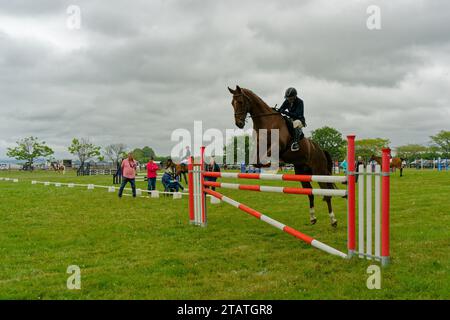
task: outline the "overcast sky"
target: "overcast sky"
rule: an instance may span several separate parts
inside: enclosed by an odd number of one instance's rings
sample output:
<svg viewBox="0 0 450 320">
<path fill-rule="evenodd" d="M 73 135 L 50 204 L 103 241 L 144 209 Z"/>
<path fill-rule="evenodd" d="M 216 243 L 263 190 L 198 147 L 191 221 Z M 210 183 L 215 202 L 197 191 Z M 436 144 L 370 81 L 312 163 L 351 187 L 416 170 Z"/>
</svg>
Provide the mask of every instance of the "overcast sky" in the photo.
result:
<svg viewBox="0 0 450 320">
<path fill-rule="evenodd" d="M 429 136 L 443 129 L 450 130 L 450 0 L 347 1 L 297 0 L 280 1 L 188 0 L 128 0 L 112 1 L 0 0 L 0 159 L 5 157 L 7 147 L 13 146 L 17 139 L 32 135 L 46 141 L 56 152 L 56 157 L 67 157 L 67 147 L 73 137 L 89 137 L 94 144 L 125 143 L 131 148 L 149 145 L 159 154 L 168 154 L 174 143 L 170 141 L 171 132 L 178 128 L 192 129 L 194 120 L 204 120 L 204 128 L 234 128 L 231 100 L 227 87 L 238 85 L 251 89 L 270 105 L 281 104 L 284 91 L 289 86 L 296 87 L 305 103 L 305 114 L 308 126 L 307 132 L 326 125 L 338 128 L 343 134 L 356 133 L 359 138 L 378 137 L 391 139 L 391 147 L 409 143 L 428 143 Z M 369 15 L 366 11 L 369 5 L 377 5 L 381 10 L 381 30 L 369 30 L 366 25 Z M 67 19 L 74 16 L 66 12 L 69 5 L 77 5 L 81 10 L 81 29 L 67 28 Z"/>
</svg>

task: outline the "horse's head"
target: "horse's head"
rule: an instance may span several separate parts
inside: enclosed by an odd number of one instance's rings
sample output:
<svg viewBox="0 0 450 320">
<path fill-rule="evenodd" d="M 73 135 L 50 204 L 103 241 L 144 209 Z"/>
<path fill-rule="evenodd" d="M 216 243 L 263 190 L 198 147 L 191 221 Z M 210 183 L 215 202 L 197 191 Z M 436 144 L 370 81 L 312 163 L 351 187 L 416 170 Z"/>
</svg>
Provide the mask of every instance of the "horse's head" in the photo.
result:
<svg viewBox="0 0 450 320">
<path fill-rule="evenodd" d="M 235 121 L 236 126 L 241 129 L 245 126 L 245 123 L 246 117 L 249 112 L 249 102 L 250 104 L 249 98 L 245 95 L 243 90 L 238 86 L 237 85 L 235 90 L 234 90 L 228 87 L 229 92 L 233 95 L 233 98 L 231 103 L 234 109 L 234 113 Z"/>
</svg>

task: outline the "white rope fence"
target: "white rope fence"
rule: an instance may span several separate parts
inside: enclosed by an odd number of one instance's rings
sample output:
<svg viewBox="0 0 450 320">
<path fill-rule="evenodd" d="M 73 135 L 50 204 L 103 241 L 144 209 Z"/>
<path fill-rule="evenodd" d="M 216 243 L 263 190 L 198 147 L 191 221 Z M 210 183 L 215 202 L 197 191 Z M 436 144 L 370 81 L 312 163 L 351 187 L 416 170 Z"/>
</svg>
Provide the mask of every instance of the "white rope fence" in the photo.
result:
<svg viewBox="0 0 450 320">
<path fill-rule="evenodd" d="M 38 184 L 42 184 L 45 186 L 55 185 L 53 186 L 58 187 L 66 186 L 70 188 L 79 187 L 83 187 L 89 190 L 98 189 L 107 189 L 107 191 L 112 193 L 118 191 L 121 187 L 113 186 L 108 186 L 92 184 L 65 183 L 60 182 L 40 181 L 34 180 L 30 183 L 34 185 Z M 136 187 L 136 197 L 154 198 L 158 198 L 162 195 L 172 195 L 174 199 L 181 199 L 183 195 L 186 196 L 190 194 L 187 192 L 168 192 L 156 190 L 144 190 Z M 132 191 L 132 188 L 124 188 L 125 191 Z M 131 196 L 131 194 L 122 194 L 127 196 Z M 142 195 L 146 193 L 148 195 Z"/>
<path fill-rule="evenodd" d="M 0 181 L 10 181 L 16 183 L 20 182 L 19 181 L 19 179 L 15 178 L 0 177 Z"/>
</svg>

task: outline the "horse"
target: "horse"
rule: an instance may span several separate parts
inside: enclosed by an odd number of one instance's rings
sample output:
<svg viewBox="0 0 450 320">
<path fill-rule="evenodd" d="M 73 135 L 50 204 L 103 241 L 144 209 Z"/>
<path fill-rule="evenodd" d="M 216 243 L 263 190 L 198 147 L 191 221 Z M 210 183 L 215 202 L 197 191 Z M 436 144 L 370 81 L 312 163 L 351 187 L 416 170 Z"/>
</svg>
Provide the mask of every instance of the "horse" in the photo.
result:
<svg viewBox="0 0 450 320">
<path fill-rule="evenodd" d="M 278 130 L 279 134 L 279 150 L 280 161 L 294 165 L 295 174 L 312 175 L 332 175 L 332 170 L 333 166 L 332 159 L 329 153 L 321 148 L 317 143 L 308 138 L 303 137 L 299 142 L 300 149 L 294 152 L 290 150 L 292 139 L 288 126 L 285 119 L 281 113 L 268 106 L 263 100 L 250 90 L 236 86 L 235 90 L 228 87 L 229 92 L 232 94 L 232 104 L 234 111 L 234 118 L 235 124 L 238 128 L 243 129 L 247 119 L 248 114 L 253 121 L 253 127 L 257 140 L 257 150 L 260 149 L 259 142 L 259 129 L 267 129 L 267 153 L 270 157 L 272 145 L 271 141 L 271 130 Z M 323 199 L 327 203 L 330 222 L 332 227 L 337 227 L 337 220 L 333 211 L 331 197 L 325 195 Z M 310 222 L 313 226 L 317 221 L 314 208 L 314 195 L 308 195 L 310 211 Z M 320 188 L 331 189 L 338 189 L 334 183 L 329 183 L 319 182 Z M 303 188 L 312 188 L 311 182 L 301 182 Z M 265 166 L 259 160 L 259 155 L 256 166 Z"/>
<path fill-rule="evenodd" d="M 395 169 L 399 169 L 400 171 L 400 177 L 401 177 L 404 175 L 402 174 L 403 170 L 403 166 L 402 164 L 405 159 L 398 157 L 394 157 L 393 159 L 392 157 L 390 164 L 390 168 Z M 378 156 L 372 155 L 369 161 L 376 161 L 380 166 L 382 163 L 382 158 Z"/>
<path fill-rule="evenodd" d="M 61 173 L 65 174 L 65 167 L 64 165 L 57 162 L 53 162 L 52 161 L 51 166 L 55 172 L 56 171 L 57 173 Z"/>
</svg>

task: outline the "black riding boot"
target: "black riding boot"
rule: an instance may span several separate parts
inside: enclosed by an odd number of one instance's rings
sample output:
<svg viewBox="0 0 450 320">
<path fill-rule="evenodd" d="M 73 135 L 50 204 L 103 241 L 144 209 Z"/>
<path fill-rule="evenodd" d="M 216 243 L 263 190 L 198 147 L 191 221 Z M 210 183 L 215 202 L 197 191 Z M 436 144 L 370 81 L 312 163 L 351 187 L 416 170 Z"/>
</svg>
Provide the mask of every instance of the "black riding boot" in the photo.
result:
<svg viewBox="0 0 450 320">
<path fill-rule="evenodd" d="M 301 128 L 295 128 L 294 131 L 294 136 L 293 140 L 294 140 L 291 146 L 291 151 L 293 151 L 294 152 L 299 150 L 299 142 L 303 137 L 304 136 L 302 131 Z"/>
</svg>

